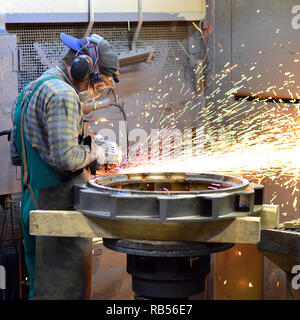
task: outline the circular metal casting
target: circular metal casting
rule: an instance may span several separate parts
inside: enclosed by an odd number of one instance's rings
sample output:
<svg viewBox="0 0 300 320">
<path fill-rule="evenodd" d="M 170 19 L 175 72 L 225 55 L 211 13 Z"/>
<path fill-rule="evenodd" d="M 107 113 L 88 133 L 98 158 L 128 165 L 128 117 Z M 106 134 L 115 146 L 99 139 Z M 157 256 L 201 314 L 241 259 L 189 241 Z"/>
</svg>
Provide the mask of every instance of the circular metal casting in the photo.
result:
<svg viewBox="0 0 300 320">
<path fill-rule="evenodd" d="M 101 176 L 89 181 L 87 185 L 75 188 L 75 209 L 85 214 L 110 219 L 119 220 L 165 222 L 198 222 L 230 219 L 240 216 L 249 215 L 256 212 L 257 206 L 262 206 L 262 198 L 263 186 L 251 184 L 248 180 L 242 178 L 218 174 L 208 173 L 157 172 L 155 173 L 138 173 L 116 174 Z"/>
<path fill-rule="evenodd" d="M 125 194 L 129 192 L 132 194 L 147 195 L 173 195 L 206 194 L 234 191 L 240 190 L 245 188 L 249 185 L 249 181 L 245 179 L 231 176 L 206 173 L 202 173 L 198 174 L 194 173 L 185 173 L 175 172 L 161 173 L 138 173 L 120 174 L 101 176 L 89 181 L 89 185 L 101 191 L 112 192 L 117 192 L 120 194 Z"/>
</svg>

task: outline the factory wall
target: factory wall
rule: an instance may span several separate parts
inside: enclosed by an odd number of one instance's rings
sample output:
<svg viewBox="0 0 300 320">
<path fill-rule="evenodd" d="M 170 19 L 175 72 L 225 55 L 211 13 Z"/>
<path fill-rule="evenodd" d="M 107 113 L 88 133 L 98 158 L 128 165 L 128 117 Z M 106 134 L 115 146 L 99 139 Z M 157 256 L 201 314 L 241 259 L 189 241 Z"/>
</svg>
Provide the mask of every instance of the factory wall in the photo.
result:
<svg viewBox="0 0 300 320">
<path fill-rule="evenodd" d="M 215 81 L 211 81 L 211 85 L 206 89 L 207 103 L 213 103 L 217 108 L 224 97 L 231 97 L 219 110 L 229 109 L 240 98 L 246 99 L 239 108 L 240 118 L 249 124 L 256 117 L 256 123 L 260 131 L 274 129 L 274 139 L 281 135 L 276 135 L 276 125 L 280 126 L 281 134 L 296 127 L 299 116 L 299 99 L 300 70 L 298 66 L 299 61 L 299 13 L 300 9 L 298 1 L 292 0 L 283 1 L 263 0 L 227 0 L 223 1 L 209 0 L 208 19 L 212 22 L 213 28 L 213 36 L 207 39 L 207 44 L 210 49 L 207 66 L 207 79 L 217 79 L 224 75 L 227 68 L 232 67 L 231 71 L 219 85 Z M 216 254 L 213 260 L 213 268 L 215 275 L 211 280 L 215 299 L 266 299 L 277 300 L 286 298 L 286 281 L 284 272 L 257 251 L 256 246 L 239 244 L 227 251 Z M 256 180 L 250 173 L 247 178 L 254 182 L 258 182 L 264 185 L 264 203 L 279 205 L 280 209 L 280 222 L 298 219 L 300 215 L 299 198 L 299 179 L 296 178 L 298 173 L 297 168 L 294 173 L 290 172 L 273 172 Z M 253 160 L 257 163 L 268 154 L 267 141 L 262 141 L 262 148 Z M 258 92 L 264 99 L 252 101 L 246 97 Z M 279 119 L 289 119 L 285 127 L 275 119 Z M 257 115 L 257 110 L 265 110 Z M 219 122 L 219 128 L 224 124 Z M 298 139 L 295 134 L 295 144 Z M 273 114 L 270 110 L 277 110 Z M 265 117 L 264 112 L 270 116 Z M 226 267 L 231 264 L 230 268 Z"/>
<path fill-rule="evenodd" d="M 13 1 L 0 4 L 0 13 L 6 13 L 7 22 L 44 22 L 48 21 L 57 22 L 69 21 L 86 22 L 89 17 L 90 7 L 95 15 L 95 21 L 136 21 L 138 18 L 138 0 L 131 0 L 127 1 L 117 0 L 104 2 L 102 1 L 77 0 L 73 1 L 62 1 L 54 0 L 50 2 L 46 1 L 30 0 L 30 7 L 26 1 Z M 148 21 L 159 20 L 197 20 L 202 19 L 205 12 L 205 1 L 192 0 L 182 1 L 167 0 L 163 1 L 155 0 L 143 0 L 142 4 L 144 16 L 143 19 Z"/>
<path fill-rule="evenodd" d="M 37 13 L 46 12 L 50 13 L 63 12 L 84 12 L 88 11 L 89 0 L 74 0 L 70 1 L 70 0 L 63 1 L 55 0 L 50 1 L 42 0 L 30 0 L 30 6 L 25 2 L 21 0 L 14 0 L 12 1 L 1 4 L 1 11 L 9 13 Z M 159 1 L 161 0 L 143 0 L 143 10 L 146 12 L 180 12 L 184 15 L 186 13 L 192 13 L 197 14 L 205 12 L 205 1 L 187 0 L 183 2 L 179 1 L 169 0 Z M 128 0 L 125 2 L 121 0 L 114 0 L 109 2 L 93 1 L 94 9 L 95 11 L 104 12 L 136 12 L 138 9 L 138 0 Z"/>
<path fill-rule="evenodd" d="M 0 33 L 0 94 L 1 99 L 0 102 L 0 132 L 6 131 L 12 129 L 11 118 L 11 111 L 13 103 L 17 95 L 17 60 L 16 35 L 10 35 L 7 33 Z M 8 135 L 0 135 L 0 142 L 0 195 L 16 193 L 21 191 L 20 172 L 20 168 L 11 166 L 9 154 L 10 154 Z"/>
<path fill-rule="evenodd" d="M 238 99 L 245 98 L 239 109 L 240 114 L 235 118 L 241 121 L 237 123 L 236 130 L 243 119 L 252 124 L 254 129 L 263 133 L 267 130 L 274 128 L 274 139 L 287 132 L 291 129 L 296 129 L 299 115 L 300 71 L 298 65 L 300 61 L 299 56 L 299 7 L 295 0 L 281 1 L 251 1 L 241 0 L 215 1 L 209 1 L 210 19 L 213 25 L 213 36 L 207 39 L 207 44 L 210 49 L 207 66 L 207 79 L 217 79 L 223 75 L 227 74 L 222 82 L 212 81 L 206 91 L 206 103 L 212 103 L 222 111 L 225 106 L 232 107 Z M 293 176 L 292 172 L 287 172 L 286 177 L 283 173 L 278 179 L 274 173 L 259 181 L 265 185 L 265 204 L 270 202 L 281 205 L 281 221 L 291 220 L 299 217 L 299 182 L 291 183 L 291 189 L 288 182 Z M 263 148 L 256 161 L 268 154 Z M 263 98 L 253 101 L 249 96 L 253 94 Z M 229 97 L 224 106 L 221 102 L 224 97 Z M 262 140 L 261 145 L 267 147 L 267 141 Z M 225 123 L 219 123 L 220 128 Z M 281 129 L 276 133 L 276 127 Z M 258 109 L 262 112 L 257 114 Z"/>
</svg>

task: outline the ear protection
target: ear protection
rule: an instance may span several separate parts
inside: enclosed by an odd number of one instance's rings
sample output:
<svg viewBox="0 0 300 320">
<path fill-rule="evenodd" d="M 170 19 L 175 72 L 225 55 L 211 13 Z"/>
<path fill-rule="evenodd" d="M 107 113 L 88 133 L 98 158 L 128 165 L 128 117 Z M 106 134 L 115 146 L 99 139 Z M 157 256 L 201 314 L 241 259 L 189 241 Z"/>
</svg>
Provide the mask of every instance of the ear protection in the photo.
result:
<svg viewBox="0 0 300 320">
<path fill-rule="evenodd" d="M 80 81 L 86 78 L 87 75 L 92 74 L 92 76 L 94 83 L 98 83 L 102 81 L 100 77 L 100 72 L 99 67 L 97 62 L 98 56 L 97 48 L 104 38 L 95 34 L 91 35 L 93 36 L 83 39 L 82 40 L 86 43 L 81 43 L 82 47 L 78 52 L 84 53 L 75 58 L 71 66 L 71 75 L 76 81 Z M 93 62 L 92 63 L 89 57 L 91 57 Z"/>
<path fill-rule="evenodd" d="M 93 69 L 92 63 L 89 57 L 85 55 L 80 55 L 75 58 L 71 66 L 71 71 L 70 71 L 72 78 L 76 81 L 80 81 L 84 79 L 90 74 L 92 73 L 92 69 Z"/>
</svg>

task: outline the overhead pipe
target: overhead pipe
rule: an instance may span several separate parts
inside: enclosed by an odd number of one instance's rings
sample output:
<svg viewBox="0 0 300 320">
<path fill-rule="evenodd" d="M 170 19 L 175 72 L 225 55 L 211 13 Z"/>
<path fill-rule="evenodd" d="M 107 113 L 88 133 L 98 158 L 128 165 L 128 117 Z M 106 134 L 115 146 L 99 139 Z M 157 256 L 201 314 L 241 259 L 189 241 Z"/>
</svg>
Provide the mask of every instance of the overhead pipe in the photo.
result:
<svg viewBox="0 0 300 320">
<path fill-rule="evenodd" d="M 87 29 L 85 33 L 85 37 L 88 37 L 89 36 L 94 24 L 94 11 L 93 0 L 88 0 L 88 7 L 89 19 L 89 23 Z"/>
<path fill-rule="evenodd" d="M 137 29 L 136 29 L 132 43 L 132 45 L 131 50 L 134 51 L 136 50 L 136 42 L 138 38 L 143 22 L 143 15 L 142 0 L 138 0 L 138 22 Z"/>
</svg>

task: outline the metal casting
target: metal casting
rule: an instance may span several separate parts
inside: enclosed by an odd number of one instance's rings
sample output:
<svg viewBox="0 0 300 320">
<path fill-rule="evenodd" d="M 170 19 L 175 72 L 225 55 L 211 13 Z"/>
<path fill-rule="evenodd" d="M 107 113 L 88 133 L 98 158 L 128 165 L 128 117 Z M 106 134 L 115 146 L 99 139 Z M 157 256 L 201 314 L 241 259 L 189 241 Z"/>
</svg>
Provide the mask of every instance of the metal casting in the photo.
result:
<svg viewBox="0 0 300 320">
<path fill-rule="evenodd" d="M 251 183 L 246 179 L 225 175 L 209 173 L 189 173 L 171 172 L 169 173 L 136 173 L 105 175 L 97 177 L 85 185 L 76 185 L 75 190 L 75 209 L 85 214 L 108 219 L 161 222 L 192 222 L 211 221 L 234 218 L 240 216 L 245 216 L 257 213 L 262 209 L 263 201 L 263 186 Z"/>
</svg>

